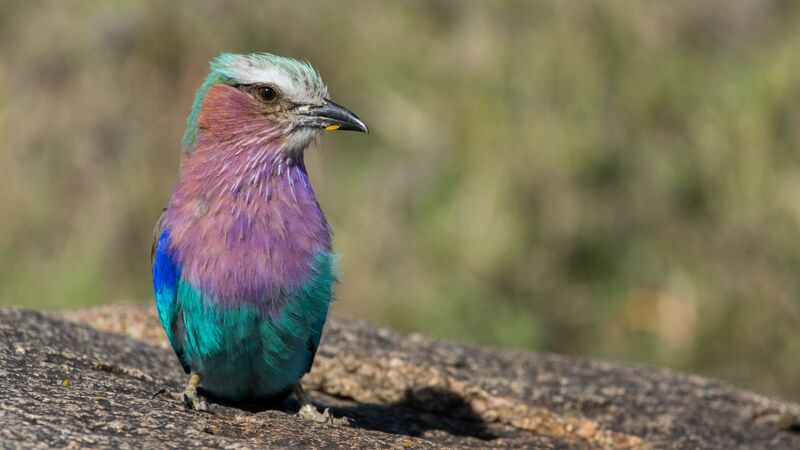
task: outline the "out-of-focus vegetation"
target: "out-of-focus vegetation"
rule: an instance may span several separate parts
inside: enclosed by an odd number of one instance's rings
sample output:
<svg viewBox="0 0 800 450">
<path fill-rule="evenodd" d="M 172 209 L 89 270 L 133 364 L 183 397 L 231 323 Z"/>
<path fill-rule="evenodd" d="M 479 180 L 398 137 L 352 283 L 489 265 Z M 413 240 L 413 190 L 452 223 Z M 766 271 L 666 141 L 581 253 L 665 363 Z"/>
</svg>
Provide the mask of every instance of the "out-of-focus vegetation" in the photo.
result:
<svg viewBox="0 0 800 450">
<path fill-rule="evenodd" d="M 768 393 L 800 399 L 800 3 L 793 1 L 602 1 L 232 2 L 228 1 L 0 2 L 0 303 L 65 308 L 119 300 L 152 298 L 148 258 L 152 227 L 166 201 L 177 170 L 180 138 L 191 101 L 212 57 L 221 52 L 266 51 L 309 59 L 324 75 L 334 99 L 358 112 L 370 124 L 370 136 L 331 132 L 307 159 L 319 199 L 334 227 L 342 277 L 336 312 L 368 318 L 392 326 L 466 341 L 659 364 L 716 376 Z"/>
</svg>

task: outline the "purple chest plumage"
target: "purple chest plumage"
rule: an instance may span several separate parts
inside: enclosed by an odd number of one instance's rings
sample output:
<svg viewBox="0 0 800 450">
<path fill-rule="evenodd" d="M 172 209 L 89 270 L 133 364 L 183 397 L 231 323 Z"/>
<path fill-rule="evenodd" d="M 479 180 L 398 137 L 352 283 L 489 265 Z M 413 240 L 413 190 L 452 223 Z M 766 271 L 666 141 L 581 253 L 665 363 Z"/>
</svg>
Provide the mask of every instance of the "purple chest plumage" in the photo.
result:
<svg viewBox="0 0 800 450">
<path fill-rule="evenodd" d="M 280 141 L 264 145 L 254 141 L 236 144 L 201 141 L 193 153 L 185 158 L 181 176 L 173 192 L 164 221 L 165 228 L 169 230 L 172 249 L 184 279 L 219 304 L 253 304 L 266 309 L 278 308 L 288 293 L 302 286 L 308 276 L 311 264 L 320 253 L 330 252 L 331 233 L 312 191 L 302 161 L 289 158 L 279 152 Z"/>
</svg>

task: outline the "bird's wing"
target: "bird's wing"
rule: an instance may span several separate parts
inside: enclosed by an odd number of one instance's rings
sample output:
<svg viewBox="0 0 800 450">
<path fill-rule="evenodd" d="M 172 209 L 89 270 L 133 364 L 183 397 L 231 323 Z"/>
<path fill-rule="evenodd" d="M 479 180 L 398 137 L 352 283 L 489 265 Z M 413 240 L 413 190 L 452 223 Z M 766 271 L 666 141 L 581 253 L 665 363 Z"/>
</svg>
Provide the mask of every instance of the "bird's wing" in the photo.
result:
<svg viewBox="0 0 800 450">
<path fill-rule="evenodd" d="M 159 239 L 163 231 L 163 224 L 164 218 L 167 208 L 163 208 L 160 216 L 154 228 L 152 237 L 150 258 L 151 260 L 151 265 L 154 263 L 156 251 Z"/>
<path fill-rule="evenodd" d="M 328 308 L 332 297 L 332 287 L 336 282 L 336 275 L 334 267 L 336 255 L 329 253 L 319 256 L 315 263 L 315 275 L 310 282 L 312 287 L 307 291 L 316 297 L 312 304 L 319 306 L 315 309 L 310 311 L 312 319 L 310 330 L 310 336 L 308 341 L 309 357 L 308 364 L 306 372 L 310 371 L 319 346 L 328 312 Z"/>
<path fill-rule="evenodd" d="M 180 270 L 169 248 L 169 231 L 165 228 L 163 222 L 164 214 L 163 211 L 154 231 L 151 253 L 151 259 L 153 275 L 153 281 L 157 308 L 160 320 L 170 343 L 187 374 L 190 370 L 184 358 L 183 344 L 185 331 L 182 317 L 183 315 L 177 295 L 180 278 Z"/>
<path fill-rule="evenodd" d="M 319 346 L 323 328 L 325 320 L 323 318 L 322 322 L 319 326 L 315 327 L 315 331 L 312 331 L 312 335 L 309 339 L 308 345 L 309 347 L 310 355 L 306 372 L 309 372 L 312 368 L 316 353 Z M 320 330 L 317 333 L 316 330 Z"/>
</svg>

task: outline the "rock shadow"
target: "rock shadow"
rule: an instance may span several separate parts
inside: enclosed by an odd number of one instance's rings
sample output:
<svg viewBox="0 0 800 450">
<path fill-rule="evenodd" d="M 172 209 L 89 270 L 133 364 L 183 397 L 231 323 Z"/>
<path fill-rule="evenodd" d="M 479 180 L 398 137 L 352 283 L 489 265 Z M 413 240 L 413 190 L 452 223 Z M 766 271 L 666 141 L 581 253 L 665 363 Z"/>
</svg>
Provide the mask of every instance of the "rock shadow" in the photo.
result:
<svg viewBox="0 0 800 450">
<path fill-rule="evenodd" d="M 406 391 L 401 401 L 386 404 L 360 403 L 326 396 L 312 395 L 315 405 L 322 410 L 329 408 L 336 417 L 344 416 L 351 420 L 352 427 L 414 437 L 421 436 L 430 431 L 437 430 L 455 436 L 476 438 L 482 440 L 491 440 L 499 437 L 488 431 L 486 423 L 464 398 L 452 391 L 439 388 L 426 387 Z M 245 402 L 233 402 L 211 396 L 206 392 L 199 392 L 214 403 L 255 413 L 268 410 L 278 410 L 289 413 L 296 413 L 300 406 L 293 397 L 288 397 L 288 393 L 264 399 L 253 400 Z"/>
<path fill-rule="evenodd" d="M 438 430 L 454 436 L 476 438 L 482 440 L 491 440 L 499 437 L 488 431 L 487 424 L 464 398 L 455 392 L 439 388 L 426 387 L 406 391 L 404 398 L 400 401 L 388 404 L 356 403 L 351 406 L 342 406 L 330 409 L 335 413 L 355 419 L 354 427 L 401 435 L 421 436 L 429 431 Z"/>
</svg>

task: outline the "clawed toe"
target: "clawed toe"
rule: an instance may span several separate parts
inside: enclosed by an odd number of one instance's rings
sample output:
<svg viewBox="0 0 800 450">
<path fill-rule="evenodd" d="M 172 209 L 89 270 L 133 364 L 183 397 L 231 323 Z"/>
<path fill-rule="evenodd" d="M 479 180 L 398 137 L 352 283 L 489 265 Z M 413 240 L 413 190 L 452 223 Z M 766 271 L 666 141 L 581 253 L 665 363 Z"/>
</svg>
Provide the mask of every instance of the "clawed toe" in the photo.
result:
<svg viewBox="0 0 800 450">
<path fill-rule="evenodd" d="M 152 394 L 151 398 L 154 399 L 160 396 L 169 394 L 166 388 L 161 388 L 156 392 Z"/>
<path fill-rule="evenodd" d="M 196 391 L 194 394 L 186 392 L 176 393 L 165 389 L 161 389 L 152 395 L 153 400 L 154 399 L 159 396 L 165 396 L 165 397 L 181 403 L 186 409 L 204 412 L 206 411 L 210 411 L 208 404 L 204 398 L 196 394 Z"/>
<path fill-rule="evenodd" d="M 189 410 L 193 410 L 202 412 L 209 411 L 208 405 L 205 399 L 196 394 L 192 395 L 184 392 L 180 394 L 180 400 L 183 404 L 185 408 Z"/>
<path fill-rule="evenodd" d="M 331 414 L 329 408 L 326 408 L 322 414 L 311 404 L 307 404 L 302 406 L 297 415 L 306 420 L 333 425 L 347 426 L 351 424 L 347 417 L 336 417 Z"/>
<path fill-rule="evenodd" d="M 197 394 L 198 387 L 201 379 L 199 374 L 194 371 L 191 375 L 183 392 L 178 395 L 178 400 L 182 402 L 185 408 L 189 410 L 202 411 L 209 411 L 208 405 L 205 400 Z"/>
</svg>

